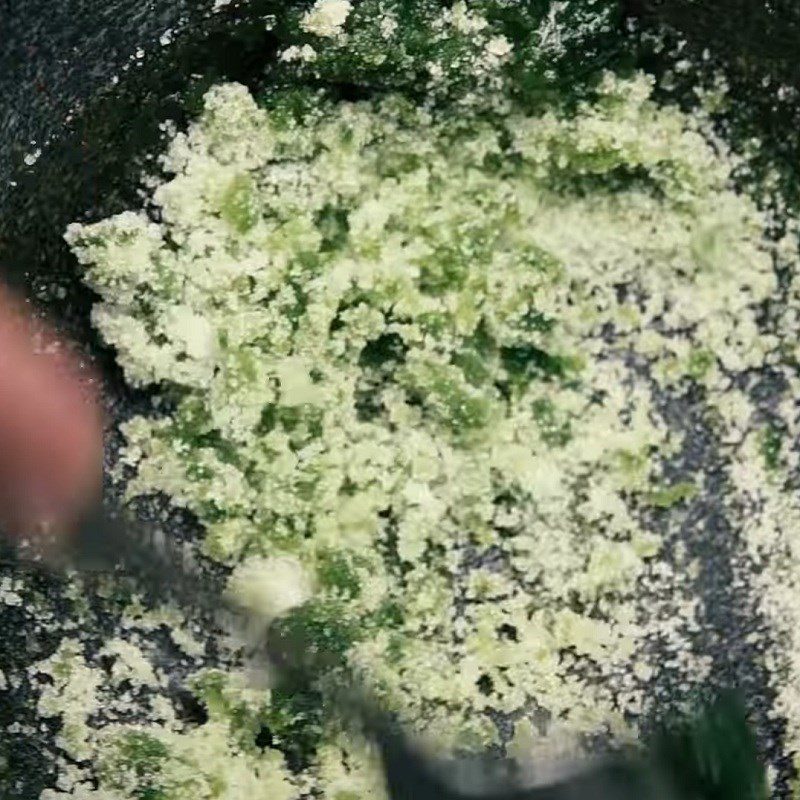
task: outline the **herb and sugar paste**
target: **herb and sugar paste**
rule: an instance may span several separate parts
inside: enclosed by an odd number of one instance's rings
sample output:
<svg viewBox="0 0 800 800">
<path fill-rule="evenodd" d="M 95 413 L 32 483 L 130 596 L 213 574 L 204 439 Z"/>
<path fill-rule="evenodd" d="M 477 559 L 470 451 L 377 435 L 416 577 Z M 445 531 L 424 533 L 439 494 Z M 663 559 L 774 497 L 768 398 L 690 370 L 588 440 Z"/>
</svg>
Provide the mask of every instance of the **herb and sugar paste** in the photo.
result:
<svg viewBox="0 0 800 800">
<path fill-rule="evenodd" d="M 433 750 L 469 750 L 500 742 L 522 763 L 535 752 L 575 752 L 600 737 L 626 741 L 651 709 L 648 687 L 661 669 L 675 669 L 688 689 L 705 681 L 711 661 L 695 644 L 704 609 L 693 591 L 699 565 L 674 542 L 683 507 L 703 490 L 703 474 L 670 478 L 662 466 L 685 448 L 684 432 L 664 419 L 659 397 L 689 386 L 702 393 L 727 474 L 725 502 L 742 532 L 741 572 L 760 564 L 754 596 L 784 643 L 769 656 L 793 752 L 800 728 L 796 691 L 800 661 L 792 657 L 797 577 L 791 522 L 800 513 L 785 486 L 795 458 L 788 446 L 795 424 L 792 364 L 796 335 L 791 288 L 784 313 L 765 329 L 762 305 L 780 294 L 775 268 L 793 275 L 798 249 L 791 234 L 776 242 L 765 235 L 769 220 L 731 182 L 738 161 L 710 131 L 705 115 L 655 103 L 649 76 L 604 73 L 593 98 L 568 109 L 496 103 L 491 114 L 477 113 L 476 93 L 456 113 L 392 93 L 366 102 L 340 102 L 277 91 L 263 104 L 239 84 L 214 85 L 187 131 L 174 132 L 144 208 L 68 229 L 67 239 L 99 299 L 91 317 L 134 387 L 158 387 L 161 409 L 125 422 L 122 462 L 130 498 L 158 493 L 198 517 L 204 554 L 232 568 L 228 590 L 272 618 L 285 613 L 364 679 Z M 294 695 L 251 687 L 234 667 L 202 667 L 201 647 L 179 619 L 135 608 L 124 630 L 93 652 L 74 634 L 31 671 L 45 677 L 38 711 L 44 719 L 61 718 L 59 784 L 44 800 L 174 800 L 300 797 L 311 792 L 337 800 L 385 796 L 375 754 L 321 713 L 326 685 Z M 392 67 L 402 68 L 408 44 L 388 14 L 375 21 L 342 0 L 320 0 L 296 21 L 309 38 L 281 56 L 299 70 L 373 67 L 348 37 L 383 36 Z M 207 713 L 201 722 L 181 720 L 164 695 L 165 677 L 137 630 L 168 623 L 195 670 L 187 682 Z M 459 2 L 437 24 L 462 35 L 460 57 L 482 64 L 483 89 L 497 89 L 498 68 L 515 57 L 514 45 Z M 784 399 L 765 414 L 741 380 L 766 364 L 785 377 Z M 442 79 L 433 48 L 427 72 Z M 344 33 L 356 14 L 365 15 L 362 27 Z"/>
</svg>

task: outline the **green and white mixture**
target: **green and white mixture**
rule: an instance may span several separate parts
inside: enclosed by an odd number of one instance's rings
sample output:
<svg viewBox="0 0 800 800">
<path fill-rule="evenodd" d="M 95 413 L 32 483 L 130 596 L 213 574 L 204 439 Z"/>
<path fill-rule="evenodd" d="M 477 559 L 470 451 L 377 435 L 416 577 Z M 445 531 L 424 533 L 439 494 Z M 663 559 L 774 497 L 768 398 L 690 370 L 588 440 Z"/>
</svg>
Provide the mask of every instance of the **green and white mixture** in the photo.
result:
<svg viewBox="0 0 800 800">
<path fill-rule="evenodd" d="M 702 682 L 710 663 L 692 644 L 703 613 L 690 593 L 698 566 L 679 549 L 667 556 L 661 543 L 681 520 L 681 506 L 702 488 L 693 475 L 668 483 L 660 467 L 685 445 L 657 410 L 657 396 L 693 384 L 705 391 L 710 428 L 730 466 L 727 504 L 748 523 L 742 532 L 760 566 L 758 593 L 789 654 L 798 635 L 798 502 L 781 484 L 795 457 L 780 446 L 794 413 L 797 296 L 767 334 L 760 326 L 761 304 L 778 293 L 776 266 L 794 275 L 798 245 L 791 234 L 774 243 L 754 202 L 730 188 L 735 159 L 709 132 L 705 117 L 654 104 L 649 77 L 604 75 L 593 99 L 570 111 L 522 111 L 512 102 L 496 104 L 491 115 L 412 102 L 397 94 L 355 104 L 277 94 L 260 106 L 241 84 L 215 85 L 188 131 L 174 134 L 162 164 L 169 177 L 152 182 L 148 209 L 69 229 L 67 239 L 100 299 L 92 318 L 134 386 L 158 386 L 170 410 L 124 424 L 130 496 L 161 492 L 196 515 L 205 528 L 204 553 L 233 567 L 230 589 L 272 616 L 288 611 L 361 675 L 430 745 L 450 751 L 498 742 L 497 711 L 515 724 L 508 752 L 524 762 L 538 748 L 577 749 L 594 736 L 631 737 L 647 708 L 645 686 L 668 661 L 689 688 Z M 159 625 L 159 617 L 130 610 L 130 635 L 106 644 L 107 672 L 70 639 L 38 671 L 53 676 L 39 701 L 42 716 L 63 716 L 60 746 L 66 756 L 58 796 L 111 800 L 290 799 L 312 790 L 334 800 L 384 796 L 373 756 L 319 714 L 319 698 L 255 690 L 237 672 L 200 671 L 191 684 L 210 712 L 208 723 L 185 726 L 159 692 L 167 682 L 136 645 L 136 628 Z M 767 363 L 783 370 L 786 381 L 779 422 L 765 426 L 735 376 Z M 479 42 L 489 76 L 511 56 L 513 45 L 458 3 L 442 23 Z M 800 736 L 800 659 L 775 653 L 773 667 L 793 747 Z M 310 36 L 344 38 L 350 3 L 324 0 L 299 19 Z M 132 687 L 124 701 L 140 709 L 135 724 L 113 709 L 112 688 L 123 680 Z M 302 66 L 332 56 L 306 42 L 282 56 Z M 383 36 L 394 36 L 392 16 L 382 15 Z M 256 740 L 266 726 L 271 744 Z"/>
</svg>

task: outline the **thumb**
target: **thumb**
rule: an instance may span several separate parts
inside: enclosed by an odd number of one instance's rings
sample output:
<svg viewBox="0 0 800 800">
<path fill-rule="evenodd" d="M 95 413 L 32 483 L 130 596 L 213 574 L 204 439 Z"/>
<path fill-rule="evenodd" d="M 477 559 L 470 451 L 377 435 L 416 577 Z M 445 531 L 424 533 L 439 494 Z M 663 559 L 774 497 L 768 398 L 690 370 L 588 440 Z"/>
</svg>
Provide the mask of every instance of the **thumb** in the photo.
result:
<svg viewBox="0 0 800 800">
<path fill-rule="evenodd" d="M 97 380 L 47 327 L 33 321 L 20 301 L 0 290 L 0 524 L 7 535 L 18 537 L 30 535 L 45 526 L 54 531 L 67 531 L 82 512 L 99 494 L 102 480 L 102 419 L 99 409 Z"/>
</svg>

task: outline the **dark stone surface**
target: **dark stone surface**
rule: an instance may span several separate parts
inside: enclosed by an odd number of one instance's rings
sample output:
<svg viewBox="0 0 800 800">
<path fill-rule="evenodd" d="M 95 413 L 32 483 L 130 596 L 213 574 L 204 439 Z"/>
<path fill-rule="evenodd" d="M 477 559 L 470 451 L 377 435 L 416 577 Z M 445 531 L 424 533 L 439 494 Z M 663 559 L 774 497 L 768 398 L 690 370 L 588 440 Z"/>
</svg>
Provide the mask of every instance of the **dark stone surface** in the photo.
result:
<svg viewBox="0 0 800 800">
<path fill-rule="evenodd" d="M 186 0 L 150 0 L 145 2 L 77 0 L 1 0 L 0 7 L 0 91 L 3 111 L 0 121 L 0 183 L 7 181 L 14 164 L 33 149 L 31 142 L 41 143 L 51 136 L 60 134 L 61 125 L 69 112 L 82 105 L 124 67 L 140 44 L 148 46 L 166 30 L 177 26 L 195 4 Z"/>
</svg>

